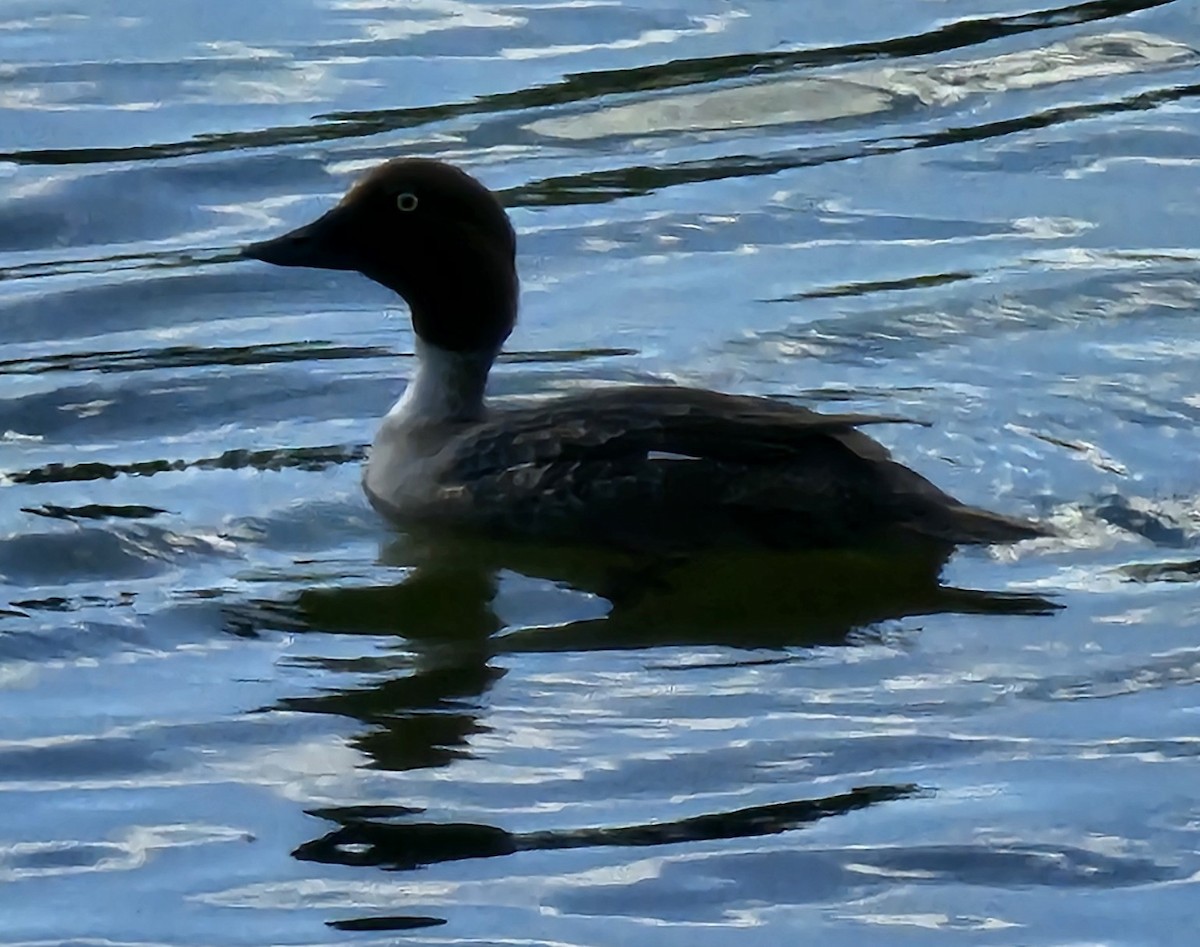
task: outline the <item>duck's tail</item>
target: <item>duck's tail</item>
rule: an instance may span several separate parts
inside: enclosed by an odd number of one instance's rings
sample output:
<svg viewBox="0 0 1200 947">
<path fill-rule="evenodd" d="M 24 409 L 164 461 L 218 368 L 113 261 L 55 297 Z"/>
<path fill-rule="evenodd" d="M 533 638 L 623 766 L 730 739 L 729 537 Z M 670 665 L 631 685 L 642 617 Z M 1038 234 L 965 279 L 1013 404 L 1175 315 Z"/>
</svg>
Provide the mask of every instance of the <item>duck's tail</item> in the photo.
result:
<svg viewBox="0 0 1200 947">
<path fill-rule="evenodd" d="M 1042 524 L 1022 518 L 1012 517 L 967 505 L 952 500 L 935 511 L 928 511 L 910 527 L 917 532 L 930 538 L 958 544 L 977 544 L 981 545 L 1011 543 L 1053 534 L 1053 530 Z"/>
<path fill-rule="evenodd" d="M 907 512 L 899 518 L 908 532 L 936 541 L 955 545 L 970 544 L 982 545 L 1012 543 L 1054 534 L 1048 526 L 1027 519 L 1009 516 L 962 503 L 913 470 L 892 461 L 888 468 L 891 491 L 895 502 Z"/>
</svg>

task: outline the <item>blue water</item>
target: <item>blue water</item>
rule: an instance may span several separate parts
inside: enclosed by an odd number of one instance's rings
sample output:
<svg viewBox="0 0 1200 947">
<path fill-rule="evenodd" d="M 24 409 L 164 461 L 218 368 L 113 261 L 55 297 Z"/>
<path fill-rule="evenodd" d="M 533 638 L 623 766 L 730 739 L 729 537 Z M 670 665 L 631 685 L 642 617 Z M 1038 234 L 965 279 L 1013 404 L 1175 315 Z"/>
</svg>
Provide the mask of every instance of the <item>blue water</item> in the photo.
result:
<svg viewBox="0 0 1200 947">
<path fill-rule="evenodd" d="M 459 944 L 482 945 L 1184 945 L 1193 943 L 1199 873 L 1200 615 L 1200 278 L 1200 16 L 1194 3 L 1103 0 L 1038 11 L 1014 2 L 573 0 L 519 6 L 447 0 L 292 0 L 280 3 L 15 0 L 0 4 L 0 811 L 0 945 Z M 393 532 L 368 507 L 357 486 L 363 446 L 411 371 L 412 334 L 401 302 L 355 274 L 275 269 L 237 258 L 237 248 L 313 218 L 364 168 L 395 155 L 433 156 L 461 164 L 504 195 L 520 235 L 523 319 L 493 382 L 499 398 L 533 397 L 610 381 L 669 381 L 788 397 L 821 408 L 900 413 L 932 424 L 879 431 L 897 456 L 964 500 L 1052 522 L 1060 535 L 1010 548 L 959 551 L 946 565 L 863 556 L 719 557 L 645 572 L 587 551 L 454 547 Z"/>
</svg>

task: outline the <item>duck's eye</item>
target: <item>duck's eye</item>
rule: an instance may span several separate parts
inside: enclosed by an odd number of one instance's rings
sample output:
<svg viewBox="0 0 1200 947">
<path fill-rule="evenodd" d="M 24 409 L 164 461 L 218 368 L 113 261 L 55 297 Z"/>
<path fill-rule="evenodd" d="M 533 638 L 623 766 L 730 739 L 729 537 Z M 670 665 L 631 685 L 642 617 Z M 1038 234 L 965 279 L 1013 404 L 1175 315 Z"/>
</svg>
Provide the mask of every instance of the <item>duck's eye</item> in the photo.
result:
<svg viewBox="0 0 1200 947">
<path fill-rule="evenodd" d="M 418 197 L 414 194 L 410 192 L 402 192 L 396 196 L 396 204 L 399 210 L 403 212 L 412 212 L 418 207 L 419 203 Z"/>
</svg>

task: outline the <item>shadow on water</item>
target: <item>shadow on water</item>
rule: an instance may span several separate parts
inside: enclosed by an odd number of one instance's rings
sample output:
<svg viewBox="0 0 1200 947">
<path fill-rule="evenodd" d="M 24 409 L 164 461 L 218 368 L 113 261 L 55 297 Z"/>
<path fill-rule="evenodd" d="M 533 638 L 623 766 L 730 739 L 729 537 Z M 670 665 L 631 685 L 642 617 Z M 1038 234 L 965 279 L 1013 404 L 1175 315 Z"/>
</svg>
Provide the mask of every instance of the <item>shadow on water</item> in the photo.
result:
<svg viewBox="0 0 1200 947">
<path fill-rule="evenodd" d="M 284 601 L 259 601 L 229 612 L 229 625 L 243 634 L 265 628 L 396 637 L 397 653 L 374 658 L 311 660 L 327 670 L 372 673 L 370 682 L 280 701 L 286 710 L 351 717 L 368 726 L 352 743 L 378 769 L 397 771 L 440 766 L 471 756 L 470 738 L 485 729 L 483 696 L 505 672 L 500 659 L 512 653 L 713 645 L 741 649 L 790 649 L 851 644 L 856 634 L 889 619 L 945 613 L 1047 616 L 1059 606 L 1039 596 L 953 588 L 940 583 L 940 573 L 952 550 L 944 547 L 790 553 L 748 552 L 656 561 L 596 550 L 461 540 L 433 545 L 407 537 L 383 550 L 384 565 L 396 568 L 397 582 L 356 588 L 342 584 L 309 588 Z M 831 816 L 914 795 L 912 785 L 879 785 L 833 795 L 652 823 L 520 833 L 485 824 L 421 822 L 420 811 L 402 806 L 325 807 L 310 813 L 336 824 L 336 829 L 296 849 L 295 858 L 330 864 L 412 870 L 441 862 L 595 846 L 652 846 L 783 833 Z M 602 598 L 609 609 L 604 617 L 566 620 L 543 627 L 507 628 L 495 605 L 503 581 L 513 575 L 546 580 L 558 588 Z M 349 930 L 407 929 L 441 922 L 437 919 L 402 916 L 334 921 L 331 925 Z"/>
</svg>

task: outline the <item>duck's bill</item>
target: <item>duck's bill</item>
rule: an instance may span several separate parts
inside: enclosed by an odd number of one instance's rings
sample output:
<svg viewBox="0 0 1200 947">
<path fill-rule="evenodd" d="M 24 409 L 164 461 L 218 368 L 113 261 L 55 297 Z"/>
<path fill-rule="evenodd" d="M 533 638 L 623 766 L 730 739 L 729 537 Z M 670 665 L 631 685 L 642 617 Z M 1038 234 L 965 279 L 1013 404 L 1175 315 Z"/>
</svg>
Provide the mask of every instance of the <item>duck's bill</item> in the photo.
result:
<svg viewBox="0 0 1200 947">
<path fill-rule="evenodd" d="M 357 268 L 348 239 L 348 222 L 336 208 L 316 221 L 275 238 L 247 245 L 240 250 L 243 257 L 283 266 L 349 270 Z"/>
</svg>

